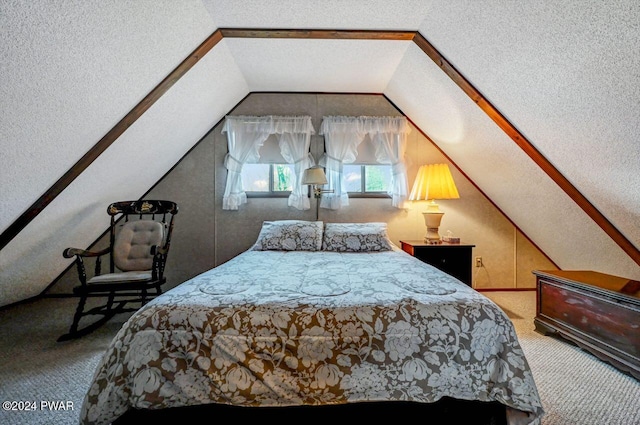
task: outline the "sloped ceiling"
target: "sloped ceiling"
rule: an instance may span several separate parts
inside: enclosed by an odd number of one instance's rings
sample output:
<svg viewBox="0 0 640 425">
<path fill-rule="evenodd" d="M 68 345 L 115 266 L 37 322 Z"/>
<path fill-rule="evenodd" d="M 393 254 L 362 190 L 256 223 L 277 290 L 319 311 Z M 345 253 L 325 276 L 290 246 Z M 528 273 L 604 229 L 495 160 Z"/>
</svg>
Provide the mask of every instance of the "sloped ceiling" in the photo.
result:
<svg viewBox="0 0 640 425">
<path fill-rule="evenodd" d="M 582 1 L 523 3 L 504 1 L 320 1 L 316 2 L 213 0 L 23 2 L 7 0 L 0 3 L 0 71 L 0 140 L 4 149 L 0 162 L 0 231 L 4 231 L 217 28 L 403 30 L 420 32 L 636 247 L 640 246 L 640 146 L 637 140 L 640 123 L 640 5 L 633 1 Z M 560 268 L 593 270 L 640 279 L 640 267 L 459 88 L 448 76 L 411 41 L 224 38 L 36 217 L 0 253 L 0 306 L 38 295 L 68 264 L 59 255 L 66 246 L 88 246 L 104 227 L 104 206 L 114 199 L 139 198 L 245 95 L 252 91 L 383 92 L 467 174 Z"/>
</svg>

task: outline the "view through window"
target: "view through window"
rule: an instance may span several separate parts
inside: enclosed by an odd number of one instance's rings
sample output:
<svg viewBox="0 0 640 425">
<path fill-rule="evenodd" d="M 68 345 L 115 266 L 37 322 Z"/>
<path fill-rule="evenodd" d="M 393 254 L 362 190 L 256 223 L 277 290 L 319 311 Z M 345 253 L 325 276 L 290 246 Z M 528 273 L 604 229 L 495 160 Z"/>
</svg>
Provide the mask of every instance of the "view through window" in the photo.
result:
<svg viewBox="0 0 640 425">
<path fill-rule="evenodd" d="M 391 183 L 391 165 L 344 165 L 345 183 L 346 188 L 349 193 L 385 193 L 389 190 Z"/>
<path fill-rule="evenodd" d="M 291 192 L 292 188 L 293 164 L 245 164 L 241 172 L 244 191 L 262 194 Z M 350 164 L 344 166 L 346 191 L 352 194 L 382 194 L 387 192 L 391 185 L 391 165 L 356 165 Z"/>
<path fill-rule="evenodd" d="M 292 189 L 293 164 L 244 164 L 241 174 L 245 192 L 257 192 L 265 194 L 272 192 L 290 192 Z"/>
</svg>

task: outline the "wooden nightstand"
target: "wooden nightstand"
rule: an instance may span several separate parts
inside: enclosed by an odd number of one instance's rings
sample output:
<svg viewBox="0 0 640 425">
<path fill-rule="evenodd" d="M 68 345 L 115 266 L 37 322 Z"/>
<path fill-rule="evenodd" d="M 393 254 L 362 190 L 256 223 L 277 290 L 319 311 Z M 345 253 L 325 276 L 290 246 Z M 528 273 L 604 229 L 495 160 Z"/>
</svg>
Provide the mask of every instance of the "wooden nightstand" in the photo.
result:
<svg viewBox="0 0 640 425">
<path fill-rule="evenodd" d="M 446 243 L 436 244 L 428 244 L 419 240 L 409 240 L 405 241 L 401 241 L 401 247 L 404 251 L 426 263 L 434 266 L 448 274 L 450 274 L 469 286 L 472 287 L 472 249 L 476 245 L 463 243 L 453 244 Z"/>
</svg>

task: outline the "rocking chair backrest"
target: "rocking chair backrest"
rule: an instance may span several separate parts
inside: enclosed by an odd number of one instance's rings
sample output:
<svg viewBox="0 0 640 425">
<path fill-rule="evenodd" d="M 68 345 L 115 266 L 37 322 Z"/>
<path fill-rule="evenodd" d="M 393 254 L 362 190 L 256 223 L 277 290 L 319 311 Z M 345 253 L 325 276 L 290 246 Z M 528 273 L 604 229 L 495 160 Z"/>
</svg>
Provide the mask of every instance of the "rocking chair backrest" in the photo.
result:
<svg viewBox="0 0 640 425">
<path fill-rule="evenodd" d="M 125 201 L 112 203 L 106 210 L 111 217 L 110 238 L 111 253 L 110 258 L 110 272 L 114 272 L 116 265 L 121 271 L 144 270 L 151 270 L 154 256 L 150 252 L 151 246 L 158 246 L 168 251 L 170 244 L 174 218 L 178 211 L 177 205 L 173 202 L 160 200 L 140 200 L 138 201 Z"/>
<path fill-rule="evenodd" d="M 115 266 L 122 271 L 136 271 L 151 270 L 153 266 L 153 256 L 150 249 L 154 246 L 163 246 L 164 235 L 165 231 L 163 223 L 151 220 L 136 220 L 126 222 L 117 233 L 113 248 L 113 255 Z"/>
</svg>

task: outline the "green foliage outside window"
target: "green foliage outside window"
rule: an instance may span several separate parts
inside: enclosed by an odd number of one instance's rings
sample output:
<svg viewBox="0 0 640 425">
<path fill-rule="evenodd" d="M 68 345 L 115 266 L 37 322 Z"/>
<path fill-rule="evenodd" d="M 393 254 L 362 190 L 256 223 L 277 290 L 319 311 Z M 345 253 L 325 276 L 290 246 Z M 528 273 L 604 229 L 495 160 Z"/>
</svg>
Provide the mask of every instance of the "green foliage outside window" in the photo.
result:
<svg viewBox="0 0 640 425">
<path fill-rule="evenodd" d="M 291 180 L 292 182 L 291 170 L 291 166 L 284 164 L 273 164 L 273 191 L 291 191 L 292 187 Z"/>
<path fill-rule="evenodd" d="M 365 169 L 365 180 L 366 184 L 365 191 L 368 192 L 385 192 L 388 188 L 388 179 L 384 170 L 380 167 L 370 166 L 366 166 Z"/>
</svg>

